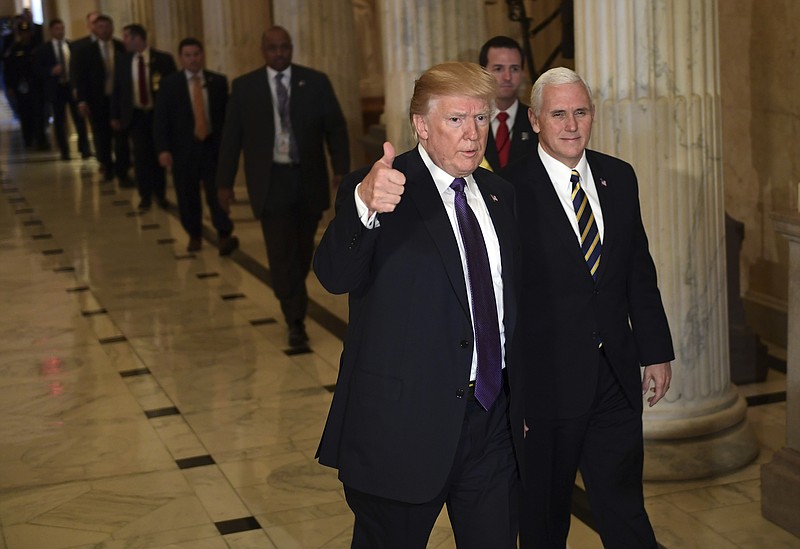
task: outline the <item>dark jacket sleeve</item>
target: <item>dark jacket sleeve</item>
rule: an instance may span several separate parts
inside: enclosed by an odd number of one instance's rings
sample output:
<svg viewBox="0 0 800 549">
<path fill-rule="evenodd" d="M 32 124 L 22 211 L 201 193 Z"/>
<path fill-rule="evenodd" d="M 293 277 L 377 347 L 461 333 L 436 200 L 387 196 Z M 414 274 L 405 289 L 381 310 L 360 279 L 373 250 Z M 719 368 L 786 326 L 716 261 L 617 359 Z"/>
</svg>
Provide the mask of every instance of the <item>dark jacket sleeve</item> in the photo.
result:
<svg viewBox="0 0 800 549">
<path fill-rule="evenodd" d="M 233 188 L 239 163 L 239 159 L 242 149 L 242 137 L 243 129 L 242 116 L 243 100 L 242 81 L 238 78 L 233 81 L 231 94 L 228 99 L 219 153 L 216 183 L 219 188 Z"/>
<path fill-rule="evenodd" d="M 338 191 L 336 202 L 336 214 L 325 232 L 315 254 L 313 262 L 314 270 L 322 285 L 331 293 L 340 294 L 351 292 L 358 288 L 368 280 L 370 275 L 370 267 L 374 246 L 380 232 L 379 226 L 368 230 L 358 217 L 355 201 L 355 188 L 364 178 L 369 171 L 368 167 L 346 176 Z"/>
</svg>

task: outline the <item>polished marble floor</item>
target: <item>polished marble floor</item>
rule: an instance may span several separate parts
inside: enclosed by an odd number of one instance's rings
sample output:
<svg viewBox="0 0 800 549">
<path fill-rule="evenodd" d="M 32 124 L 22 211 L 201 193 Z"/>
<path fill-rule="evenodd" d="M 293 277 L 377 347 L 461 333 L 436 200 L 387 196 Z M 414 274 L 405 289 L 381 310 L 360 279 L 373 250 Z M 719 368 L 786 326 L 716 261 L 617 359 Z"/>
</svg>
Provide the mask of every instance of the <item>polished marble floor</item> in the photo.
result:
<svg viewBox="0 0 800 549">
<path fill-rule="evenodd" d="M 309 283 L 314 304 L 308 328 L 311 339 L 309 352 L 289 353 L 278 305 L 265 282 L 265 255 L 258 225 L 250 219 L 245 196 L 233 209 L 242 248 L 230 258 L 220 258 L 210 237 L 198 254 L 185 253 L 186 240 L 173 211 L 153 210 L 139 216 L 134 193 L 100 181 L 95 162 L 60 162 L 54 153 L 23 153 L 14 124 L 0 126 L 0 307 L 0 549 L 121 548 L 348 548 L 352 520 L 334 471 L 320 466 L 312 459 L 335 384 L 346 304 L 343 298 L 327 295 L 312 278 Z M 767 382 L 741 388 L 753 401 L 748 414 L 763 447 L 757 461 L 732 474 L 704 481 L 646 484 L 647 505 L 661 544 L 667 548 L 800 547 L 800 540 L 760 517 L 759 467 L 784 443 L 785 403 L 757 397 L 785 390 L 783 374 L 772 371 Z M 598 537 L 581 516 L 575 518 L 569 544 L 572 549 L 601 547 Z M 444 514 L 435 529 L 428 547 L 455 547 Z"/>
</svg>

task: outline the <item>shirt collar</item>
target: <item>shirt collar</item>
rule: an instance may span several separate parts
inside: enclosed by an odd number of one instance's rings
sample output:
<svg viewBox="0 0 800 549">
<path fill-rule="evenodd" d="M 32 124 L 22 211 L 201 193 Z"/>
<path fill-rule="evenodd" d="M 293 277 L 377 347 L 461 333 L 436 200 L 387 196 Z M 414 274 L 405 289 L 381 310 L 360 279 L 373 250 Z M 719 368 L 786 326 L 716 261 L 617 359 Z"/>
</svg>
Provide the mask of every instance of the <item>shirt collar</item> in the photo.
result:
<svg viewBox="0 0 800 549">
<path fill-rule="evenodd" d="M 515 101 L 509 108 L 504 111 L 497 109 L 494 116 L 496 117 L 499 112 L 506 112 L 509 117 L 509 121 L 515 120 L 519 107 L 519 100 L 515 100 Z"/>
<path fill-rule="evenodd" d="M 548 174 L 557 185 L 571 185 L 570 181 L 571 173 L 573 169 L 577 170 L 583 179 L 586 179 L 588 172 L 588 165 L 585 150 L 575 168 L 571 168 L 549 155 L 542 147 L 540 142 L 538 146 L 538 154 Z"/>
<path fill-rule="evenodd" d="M 184 73 L 187 79 L 187 81 L 191 80 L 195 74 L 199 75 L 200 76 L 201 82 L 204 81 L 204 76 L 203 71 L 202 69 L 196 73 L 193 73 L 187 69 L 186 70 L 185 68 Z"/>
<path fill-rule="evenodd" d="M 290 64 L 286 69 L 280 72 L 284 77 L 283 81 L 287 88 L 289 87 L 289 82 L 291 82 L 291 70 L 292 66 Z M 271 68 L 272 67 L 266 66 L 267 73 L 270 83 L 275 82 L 275 77 L 279 72 Z"/>
<path fill-rule="evenodd" d="M 449 189 L 455 178 L 439 167 L 432 160 L 422 144 L 418 143 L 418 150 L 423 162 L 429 171 L 441 196 Z M 473 176 L 471 174 L 464 178 L 466 180 L 468 188 L 475 185 Z"/>
</svg>

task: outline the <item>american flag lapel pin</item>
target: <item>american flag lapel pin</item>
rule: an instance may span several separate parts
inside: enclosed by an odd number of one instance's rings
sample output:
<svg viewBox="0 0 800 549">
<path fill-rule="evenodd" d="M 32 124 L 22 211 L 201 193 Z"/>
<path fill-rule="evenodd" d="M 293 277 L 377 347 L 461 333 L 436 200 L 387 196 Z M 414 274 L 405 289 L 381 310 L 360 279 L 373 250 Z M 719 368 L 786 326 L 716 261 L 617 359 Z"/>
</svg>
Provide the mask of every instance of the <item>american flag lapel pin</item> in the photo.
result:
<svg viewBox="0 0 800 549">
<path fill-rule="evenodd" d="M 493 202 L 498 202 L 498 198 L 493 194 L 490 194 L 490 196 Z"/>
<path fill-rule="evenodd" d="M 604 178 L 600 178 L 600 182 L 603 187 L 607 187 L 607 183 L 605 179 Z"/>
</svg>

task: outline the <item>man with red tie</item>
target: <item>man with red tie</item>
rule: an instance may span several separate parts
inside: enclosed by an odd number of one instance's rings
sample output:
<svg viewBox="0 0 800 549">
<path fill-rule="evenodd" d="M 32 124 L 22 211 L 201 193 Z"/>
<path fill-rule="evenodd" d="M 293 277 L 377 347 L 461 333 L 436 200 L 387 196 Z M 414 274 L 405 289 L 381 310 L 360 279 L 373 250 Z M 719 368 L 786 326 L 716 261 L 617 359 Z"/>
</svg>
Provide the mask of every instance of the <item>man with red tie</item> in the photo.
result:
<svg viewBox="0 0 800 549">
<path fill-rule="evenodd" d="M 165 195 L 165 169 L 159 165 L 153 137 L 154 106 L 163 78 L 177 71 L 177 67 L 171 54 L 148 47 L 147 30 L 140 24 L 131 24 L 123 27 L 123 42 L 128 53 L 115 65 L 115 79 L 111 107 L 111 126 L 116 131 L 124 130 L 129 132 L 133 146 L 133 157 L 137 188 L 141 199 L 138 207 L 141 211 L 149 209 L 154 198 L 160 207 L 166 208 L 168 204 Z"/>
<path fill-rule="evenodd" d="M 479 57 L 480 64 L 492 74 L 497 82 L 499 89 L 496 99 L 496 110 L 493 116 L 486 149 L 484 167 L 488 164 L 492 170 L 499 171 L 511 162 L 535 149 L 537 138 L 531 127 L 528 117 L 528 106 L 519 101 L 518 96 L 523 79 L 524 59 L 521 47 L 514 39 L 506 36 L 495 36 L 486 42 L 481 49 Z"/>
</svg>

